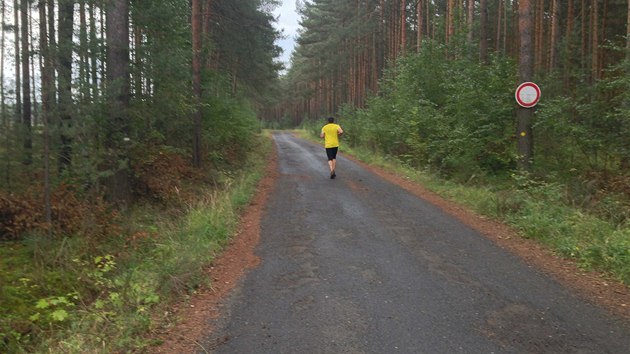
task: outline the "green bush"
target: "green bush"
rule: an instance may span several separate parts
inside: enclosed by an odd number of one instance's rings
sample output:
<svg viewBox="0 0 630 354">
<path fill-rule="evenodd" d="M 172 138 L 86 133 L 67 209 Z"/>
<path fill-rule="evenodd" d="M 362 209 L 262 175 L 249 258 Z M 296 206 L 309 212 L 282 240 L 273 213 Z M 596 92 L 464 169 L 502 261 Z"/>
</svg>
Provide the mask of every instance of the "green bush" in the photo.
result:
<svg viewBox="0 0 630 354">
<path fill-rule="evenodd" d="M 439 46 L 429 46 L 420 53 L 400 60 L 382 82 L 382 94 L 368 100 L 367 108 L 355 110 L 350 107 L 343 108 L 340 114 L 344 119 L 349 141 L 395 157 L 411 166 L 429 166 L 444 175 L 465 180 L 473 175 L 502 173 L 514 166 L 513 122 L 513 87 L 515 67 L 510 61 L 496 59 L 489 65 L 482 65 L 464 56 L 457 59 L 448 58 L 446 48 Z"/>
</svg>

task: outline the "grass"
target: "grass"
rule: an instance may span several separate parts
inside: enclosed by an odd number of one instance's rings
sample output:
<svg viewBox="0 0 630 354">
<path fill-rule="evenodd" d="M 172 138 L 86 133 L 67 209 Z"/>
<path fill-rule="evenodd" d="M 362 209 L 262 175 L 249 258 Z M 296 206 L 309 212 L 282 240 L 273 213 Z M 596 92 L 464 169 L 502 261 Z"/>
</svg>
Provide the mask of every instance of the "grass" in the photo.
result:
<svg viewBox="0 0 630 354">
<path fill-rule="evenodd" d="M 630 286 L 630 224 L 600 217 L 597 212 L 578 208 L 567 202 L 567 188 L 560 183 L 535 182 L 521 175 L 513 175 L 486 185 L 474 184 L 463 184 L 443 179 L 427 171 L 421 171 L 406 166 L 396 159 L 362 147 L 349 147 L 342 144 L 341 151 L 352 155 L 366 163 L 392 171 L 419 183 L 443 197 L 464 205 L 477 213 L 510 225 L 517 229 L 523 237 L 537 240 L 561 256 L 575 260 L 585 269 L 604 272 Z M 300 136 L 311 141 L 319 141 L 314 127 L 299 132 Z"/>
<path fill-rule="evenodd" d="M 73 238 L 54 240 L 34 235 L 21 242 L 8 242 L 0 245 L 0 352 L 15 353 L 36 352 L 90 353 L 136 351 L 148 348 L 153 344 L 145 335 L 159 325 L 158 319 L 168 305 L 183 298 L 209 281 L 203 275 L 203 270 L 234 234 L 242 208 L 247 205 L 264 170 L 265 157 L 272 148 L 271 140 L 264 137 L 244 167 L 237 172 L 223 173 L 221 189 L 208 189 L 183 209 L 166 210 L 154 205 L 145 205 L 135 208 L 121 227 L 135 237 L 110 240 L 99 245 L 97 254 L 87 254 L 82 240 Z M 342 145 L 342 152 L 354 155 L 364 162 L 390 170 L 418 182 L 441 195 L 464 205 L 481 214 L 500 220 L 517 228 L 523 237 L 534 238 L 563 256 L 575 259 L 585 268 L 605 271 L 630 285 L 630 227 L 601 218 L 567 204 L 566 189 L 561 184 L 535 183 L 517 176 L 491 186 L 458 184 L 405 166 L 394 159 L 366 149 Z M 299 131 L 302 135 L 319 142 L 307 132 Z"/>
<path fill-rule="evenodd" d="M 0 244 L 0 282 L 3 286 L 0 295 L 0 352 L 17 353 L 93 353 L 137 351 L 155 344 L 145 335 L 164 322 L 162 314 L 172 302 L 180 301 L 197 288 L 209 283 L 203 272 L 236 232 L 240 214 L 255 192 L 257 183 L 264 174 L 266 157 L 272 149 L 271 139 L 262 136 L 243 167 L 221 174 L 222 188 L 205 188 L 195 201 L 175 210 L 149 204 L 137 206 L 126 216 L 124 225 L 119 225 L 121 233 L 128 236 L 109 240 L 96 240 L 98 247 L 85 243 L 96 241 L 77 238 L 54 240 L 35 235 L 22 242 Z M 88 253 L 84 249 L 93 249 L 97 253 Z"/>
</svg>

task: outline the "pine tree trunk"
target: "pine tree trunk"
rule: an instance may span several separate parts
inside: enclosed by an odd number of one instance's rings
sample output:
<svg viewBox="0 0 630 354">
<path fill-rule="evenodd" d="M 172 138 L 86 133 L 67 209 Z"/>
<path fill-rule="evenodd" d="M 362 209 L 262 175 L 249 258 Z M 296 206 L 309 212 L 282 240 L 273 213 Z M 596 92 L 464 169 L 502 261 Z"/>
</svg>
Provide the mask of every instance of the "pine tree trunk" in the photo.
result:
<svg viewBox="0 0 630 354">
<path fill-rule="evenodd" d="M 129 115 L 128 111 L 130 102 L 129 53 L 129 5 L 128 0 L 112 0 L 108 5 L 106 18 L 107 70 L 107 87 L 109 115 L 109 119 L 105 145 L 110 153 L 108 169 L 112 175 L 105 181 L 107 197 L 122 208 L 126 207 L 131 200 L 130 170 L 127 166 L 128 156 Z"/>
<path fill-rule="evenodd" d="M 201 9 L 201 0 L 192 0 L 192 15 L 191 19 L 192 23 L 192 45 L 193 49 L 192 70 L 193 94 L 195 98 L 195 105 L 193 115 L 193 135 L 192 162 L 194 167 L 199 168 L 201 165 L 201 122 L 202 118 L 201 105 Z"/>
<path fill-rule="evenodd" d="M 497 53 L 501 51 L 501 45 L 500 47 L 501 39 L 501 34 L 503 15 L 504 0 L 499 0 L 497 15 L 497 20 L 496 41 L 496 45 L 495 50 Z"/>
<path fill-rule="evenodd" d="M 627 4 L 626 25 L 626 51 L 625 55 L 626 65 L 626 69 L 630 65 L 630 0 Z M 624 149 L 621 157 L 620 166 L 623 172 L 627 172 L 630 167 L 630 139 L 626 138 L 623 143 Z M 626 136 L 630 132 L 630 128 L 628 122 L 624 121 L 622 126 L 623 131 Z M 630 108 L 630 103 L 628 99 L 626 99 L 625 106 Z M 630 69 L 627 69 L 626 70 L 626 75 L 630 75 Z"/>
<path fill-rule="evenodd" d="M 446 18 L 447 20 L 446 43 L 449 43 L 454 35 L 455 29 L 455 1 L 453 0 L 448 0 L 447 5 L 447 11 Z"/>
<path fill-rule="evenodd" d="M 539 72 L 543 67 L 544 59 L 543 52 L 543 43 L 545 31 L 544 30 L 544 0 L 538 0 L 535 7 L 535 18 L 534 41 L 534 56 L 535 58 L 534 71 Z"/>
<path fill-rule="evenodd" d="M 19 128 L 19 135 L 22 136 L 22 103 L 21 92 L 22 88 L 21 79 L 21 69 L 20 65 L 21 61 L 20 56 L 21 52 L 19 18 L 20 20 L 20 4 L 18 0 L 14 0 L 14 34 L 15 74 L 15 113 L 14 111 L 15 126 Z"/>
<path fill-rule="evenodd" d="M 599 50 L 600 52 L 599 43 L 599 11 L 598 0 L 593 0 L 591 10 L 591 71 L 591 76 L 593 81 L 599 80 Z"/>
<path fill-rule="evenodd" d="M 520 45 L 519 72 L 520 83 L 532 80 L 534 71 L 533 64 L 533 56 L 532 35 L 533 24 L 531 3 L 530 0 L 519 0 L 519 19 Z M 532 126 L 531 122 L 534 112 L 533 108 L 527 108 L 519 107 L 517 113 L 517 152 L 519 156 L 518 165 L 521 170 L 530 171 L 533 158 L 533 149 Z"/>
<path fill-rule="evenodd" d="M 400 43 L 400 52 L 404 55 L 406 51 L 406 41 L 407 43 L 406 34 L 406 0 L 401 0 L 400 17 L 400 26 L 401 30 Z"/>
<path fill-rule="evenodd" d="M 607 43 L 608 41 L 607 34 L 609 13 L 608 15 L 609 7 L 609 0 L 604 0 L 604 4 L 603 13 L 601 17 L 602 18 L 601 31 L 601 36 L 600 43 Z M 605 46 L 599 50 L 598 68 L 597 69 L 598 78 L 602 78 L 603 76 L 604 67 L 606 66 L 606 60 L 609 56 L 607 54 L 609 48 Z"/>
<path fill-rule="evenodd" d="M 507 8 L 508 8 L 507 4 L 504 0 L 503 4 L 504 2 L 503 10 L 504 8 L 503 17 L 503 36 L 502 49 L 503 53 L 507 55 L 508 53 L 508 48 L 507 44 L 508 40 L 508 12 Z"/>
<path fill-rule="evenodd" d="M 587 67 L 588 59 L 588 47 L 589 41 L 587 33 L 587 9 L 586 0 L 581 0 L 581 59 L 581 65 L 582 69 L 586 70 L 588 66 Z"/>
<path fill-rule="evenodd" d="M 575 15 L 574 0 L 568 0 L 567 9 L 567 21 L 565 38 L 567 45 L 567 53 L 564 66 L 564 75 L 565 89 L 568 89 L 571 85 L 571 71 L 573 63 L 572 59 L 574 56 L 573 42 L 574 38 L 574 17 Z"/>
<path fill-rule="evenodd" d="M 214 0 L 205 0 L 205 4 L 203 6 L 203 22 L 202 26 L 203 30 L 203 38 L 208 38 L 210 37 L 212 20 L 212 13 L 211 9 L 213 1 Z"/>
<path fill-rule="evenodd" d="M 22 123 L 24 131 L 23 140 L 24 153 L 23 162 L 24 165 L 32 165 L 32 116 L 30 75 L 30 61 L 29 38 L 28 0 L 22 0 L 20 9 L 21 17 L 21 49 L 22 53 L 21 57 L 22 79 Z"/>
<path fill-rule="evenodd" d="M 89 65 L 88 60 L 88 46 L 86 8 L 85 0 L 80 0 L 79 3 L 79 77 L 78 81 L 80 97 L 80 102 L 84 103 L 87 101 L 88 93 L 88 69 Z"/>
<path fill-rule="evenodd" d="M 210 42 L 212 27 L 212 8 L 213 0 L 206 0 L 203 9 L 203 22 L 202 26 L 203 28 L 202 39 L 205 44 Z M 211 53 L 206 54 L 205 62 L 206 60 L 205 66 L 208 70 L 212 68 L 213 62 Z"/>
<path fill-rule="evenodd" d="M 558 0 L 552 0 L 551 25 L 549 48 L 549 64 L 548 68 L 550 72 L 557 69 L 558 45 L 560 39 L 559 16 L 560 16 Z"/>
<path fill-rule="evenodd" d="M 512 34 L 512 38 L 511 42 L 513 43 L 510 47 L 510 51 L 511 57 L 518 59 L 520 51 L 520 32 L 518 27 L 519 19 L 519 0 L 513 0 L 513 4 L 512 23 L 514 24 Z"/>
<path fill-rule="evenodd" d="M 58 54 L 58 71 L 59 103 L 58 109 L 60 116 L 60 131 L 61 149 L 59 155 L 58 167 L 60 172 L 70 167 L 72 156 L 72 134 L 73 124 L 72 75 L 73 49 L 73 28 L 74 6 L 74 0 L 59 0 L 59 10 L 58 29 L 59 33 Z"/>
<path fill-rule="evenodd" d="M 51 79 L 52 61 L 48 43 L 48 37 L 46 19 L 46 7 L 45 0 L 40 0 L 38 5 L 39 9 L 40 27 L 39 25 L 40 35 L 40 52 L 43 59 L 43 64 L 41 68 L 42 77 L 41 81 L 42 109 L 42 118 L 44 130 L 44 211 L 45 221 L 48 227 L 49 233 L 51 233 L 52 217 L 50 179 L 50 124 L 51 94 L 54 89 Z"/>
<path fill-rule="evenodd" d="M 420 52 L 422 44 L 423 36 L 424 25 L 423 20 L 423 0 L 417 0 L 416 7 L 417 28 L 416 45 L 416 52 Z"/>
<path fill-rule="evenodd" d="M 48 12 L 47 14 L 48 18 L 48 44 L 49 48 L 57 48 L 56 34 L 55 17 L 56 11 L 55 7 L 54 0 L 46 0 L 47 4 Z M 51 94 L 51 98 L 52 104 L 50 115 L 50 124 L 57 124 L 55 115 L 56 111 L 57 93 L 55 89 Z M 53 70 L 51 70 L 51 82 L 53 86 L 55 85 L 57 78 L 54 68 L 56 61 L 54 58 L 54 53 L 50 52 L 53 59 L 52 66 L 53 64 Z"/>
<path fill-rule="evenodd" d="M 488 34 L 487 30 L 488 26 L 487 0 L 479 0 L 480 8 L 480 43 L 479 56 L 481 64 L 488 64 Z"/>
<path fill-rule="evenodd" d="M 89 13 L 90 17 L 89 44 L 91 54 L 90 57 L 90 69 L 91 89 L 90 87 L 91 92 L 90 97 L 95 100 L 100 95 L 98 77 L 97 73 L 98 73 L 97 55 L 98 51 L 97 42 L 96 13 L 97 9 L 90 1 L 90 9 Z"/>
<path fill-rule="evenodd" d="M 35 43 L 35 35 L 33 29 L 33 21 L 29 21 L 29 53 L 31 53 L 30 63 L 31 81 L 31 92 L 32 122 L 32 126 L 37 127 L 39 123 L 39 106 L 37 101 L 38 97 L 36 87 L 36 71 L 35 67 L 38 60 L 41 68 L 41 55 L 37 55 L 37 60 L 36 62 L 35 56 L 37 52 L 34 47 Z M 33 10 L 31 6 L 29 6 L 29 10 L 28 17 L 30 19 L 34 18 L 33 14 Z"/>
<path fill-rule="evenodd" d="M 6 31 L 1 31 L 0 38 L 0 114 L 2 119 L 3 125 L 2 124 L 5 141 L 5 157 L 4 179 L 6 188 L 11 188 L 10 168 L 11 152 L 11 147 L 10 134 L 11 132 L 9 118 L 7 115 L 6 106 L 5 88 L 4 84 L 5 74 L 4 70 L 5 66 L 5 55 L 6 35 Z M 1 19 L 1 23 L 6 23 L 6 5 L 4 0 L 0 3 Z"/>
<path fill-rule="evenodd" d="M 470 46 L 471 45 L 473 41 L 474 19 L 474 10 L 475 0 L 466 0 L 468 1 L 467 5 L 467 42 Z"/>
<path fill-rule="evenodd" d="M 435 32 L 436 21 L 431 21 L 432 14 L 433 15 L 434 15 L 431 11 L 431 1 L 425 1 L 426 5 L 426 15 L 427 33 L 433 41 L 436 37 Z"/>
</svg>

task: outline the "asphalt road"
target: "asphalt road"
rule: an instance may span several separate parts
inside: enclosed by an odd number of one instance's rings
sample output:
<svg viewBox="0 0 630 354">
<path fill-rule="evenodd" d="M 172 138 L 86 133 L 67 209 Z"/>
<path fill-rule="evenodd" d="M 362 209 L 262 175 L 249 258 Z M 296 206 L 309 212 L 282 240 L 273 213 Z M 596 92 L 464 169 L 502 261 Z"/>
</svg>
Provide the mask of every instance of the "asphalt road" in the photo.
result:
<svg viewBox="0 0 630 354">
<path fill-rule="evenodd" d="M 280 174 L 261 221 L 261 241 L 256 253 L 261 257 L 261 266 L 249 272 L 227 301 L 209 342 L 225 337 L 225 342 L 214 349 L 216 353 L 576 353 L 630 353 L 630 323 L 578 298 L 572 292 L 495 245 L 478 233 L 432 205 L 387 182 L 341 156 L 338 160 L 337 179 L 329 179 L 324 148 L 298 139 L 287 133 L 277 133 L 275 139 L 279 155 Z"/>
</svg>

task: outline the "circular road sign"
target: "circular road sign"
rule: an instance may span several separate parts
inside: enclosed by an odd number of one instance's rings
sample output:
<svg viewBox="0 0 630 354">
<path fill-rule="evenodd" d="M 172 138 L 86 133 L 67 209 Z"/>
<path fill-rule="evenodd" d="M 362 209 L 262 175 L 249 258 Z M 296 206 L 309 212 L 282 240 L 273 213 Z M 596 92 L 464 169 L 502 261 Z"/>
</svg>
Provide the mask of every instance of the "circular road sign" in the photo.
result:
<svg viewBox="0 0 630 354">
<path fill-rule="evenodd" d="M 525 82 L 520 84 L 516 90 L 515 97 L 517 102 L 521 107 L 528 108 L 534 107 L 538 102 L 540 98 L 541 94 L 541 90 L 535 83 L 531 82 Z"/>
</svg>

